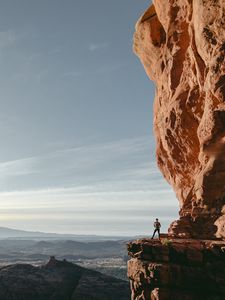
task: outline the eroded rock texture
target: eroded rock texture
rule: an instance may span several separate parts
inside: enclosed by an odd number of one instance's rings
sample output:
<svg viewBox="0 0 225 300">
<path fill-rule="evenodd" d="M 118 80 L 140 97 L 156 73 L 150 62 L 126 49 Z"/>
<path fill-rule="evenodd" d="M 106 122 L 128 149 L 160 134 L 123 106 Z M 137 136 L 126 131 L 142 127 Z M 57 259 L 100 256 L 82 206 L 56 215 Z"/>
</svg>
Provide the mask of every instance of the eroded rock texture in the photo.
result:
<svg viewBox="0 0 225 300">
<path fill-rule="evenodd" d="M 128 244 L 129 255 L 133 258 L 128 263 L 128 275 L 131 282 L 132 300 L 221 300 L 225 300 L 225 243 L 218 241 L 212 241 L 186 240 L 177 239 L 169 240 L 165 239 L 164 241 L 144 240 L 138 240 Z"/>
<path fill-rule="evenodd" d="M 180 203 L 180 220 L 173 223 L 169 229 L 169 233 L 176 236 L 210 238 L 216 236 L 225 238 L 225 65 L 224 61 L 225 49 L 225 0 L 154 0 L 152 5 L 141 18 L 137 24 L 134 39 L 134 50 L 141 60 L 149 77 L 156 82 L 156 95 L 154 105 L 154 128 L 157 144 L 157 156 L 158 164 L 167 181 L 173 186 Z"/>
</svg>

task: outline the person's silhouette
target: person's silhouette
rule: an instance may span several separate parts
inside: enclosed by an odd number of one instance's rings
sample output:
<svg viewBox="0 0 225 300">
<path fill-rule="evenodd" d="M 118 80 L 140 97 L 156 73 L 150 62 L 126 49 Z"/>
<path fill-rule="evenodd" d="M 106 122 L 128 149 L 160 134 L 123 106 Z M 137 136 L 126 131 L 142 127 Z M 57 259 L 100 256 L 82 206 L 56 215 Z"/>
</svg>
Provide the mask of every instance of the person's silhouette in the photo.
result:
<svg viewBox="0 0 225 300">
<path fill-rule="evenodd" d="M 157 231 L 158 233 L 158 237 L 160 240 L 160 231 L 161 225 L 157 217 L 156 220 L 154 223 L 154 229 L 155 227 L 154 232 L 151 239 L 153 239 Z"/>
</svg>

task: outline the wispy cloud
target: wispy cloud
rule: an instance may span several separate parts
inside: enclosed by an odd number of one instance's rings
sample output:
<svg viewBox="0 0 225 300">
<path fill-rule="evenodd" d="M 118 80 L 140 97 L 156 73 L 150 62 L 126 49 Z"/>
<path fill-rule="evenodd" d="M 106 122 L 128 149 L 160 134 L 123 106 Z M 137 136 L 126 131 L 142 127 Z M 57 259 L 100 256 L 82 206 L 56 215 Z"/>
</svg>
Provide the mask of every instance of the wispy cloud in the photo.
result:
<svg viewBox="0 0 225 300">
<path fill-rule="evenodd" d="M 41 156 L 0 163 L 0 176 L 2 184 L 0 191 L 0 218 L 5 226 L 19 227 L 25 220 L 30 225 L 39 230 L 64 231 L 68 231 L 68 227 L 76 233 L 90 233 L 94 231 L 99 234 L 115 234 L 118 229 L 116 224 L 120 224 L 120 234 L 131 232 L 138 234 L 142 232 L 143 228 L 157 216 L 164 220 L 165 227 L 175 218 L 178 204 L 171 189 L 165 182 L 158 170 L 154 161 L 149 159 L 152 151 L 148 136 L 139 137 L 102 143 L 88 144 L 49 153 Z M 40 228 L 41 224 L 45 224 L 46 228 Z"/>
<path fill-rule="evenodd" d="M 3 179 L 7 179 L 11 177 L 26 175 L 30 175 L 31 173 L 35 172 L 35 166 L 34 168 L 35 162 L 35 158 L 24 158 L 26 159 L 22 159 L 5 162 L 0 162 L 0 178 Z"/>
<path fill-rule="evenodd" d="M 89 49 L 91 52 L 100 50 L 105 49 L 109 47 L 109 44 L 104 42 L 105 43 L 92 43 L 89 45 Z"/>
<path fill-rule="evenodd" d="M 3 162 L 0 166 L 0 175 L 2 179 L 1 190 L 7 190 L 12 189 L 12 185 L 16 189 L 42 188 L 48 186 L 69 186 L 75 183 L 82 185 L 86 185 L 91 183 L 106 182 L 113 184 L 118 181 L 117 189 L 122 180 L 131 182 L 140 180 L 140 185 L 149 180 L 151 175 L 153 181 L 155 174 L 155 165 L 150 166 L 149 159 L 150 146 L 148 142 L 151 138 L 147 137 L 139 137 L 137 138 L 125 139 L 123 140 L 79 146 L 58 151 L 51 152 L 44 155 L 35 157 L 8 162 Z M 30 173 L 28 177 L 26 171 Z M 16 180 L 15 176 L 18 176 L 18 180 Z"/>
</svg>

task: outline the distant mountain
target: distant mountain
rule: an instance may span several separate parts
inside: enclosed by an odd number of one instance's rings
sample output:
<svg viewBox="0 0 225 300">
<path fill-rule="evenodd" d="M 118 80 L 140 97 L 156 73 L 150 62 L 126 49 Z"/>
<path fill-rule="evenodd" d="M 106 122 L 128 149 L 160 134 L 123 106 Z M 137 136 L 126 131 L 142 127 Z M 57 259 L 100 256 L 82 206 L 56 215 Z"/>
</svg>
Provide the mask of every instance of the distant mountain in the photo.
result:
<svg viewBox="0 0 225 300">
<path fill-rule="evenodd" d="M 128 282 L 104 275 L 98 272 L 86 269 L 65 261 L 58 261 L 53 256 L 46 265 L 40 267 L 36 267 L 26 264 L 20 264 L 12 265 L 0 268 L 0 300 L 22 300 L 26 299 L 39 300 L 73 300 L 77 299 L 82 300 L 130 300 L 130 291 Z"/>
<path fill-rule="evenodd" d="M 79 241 L 95 241 L 116 240 L 129 239 L 129 238 L 130 237 L 110 236 L 87 235 L 63 234 L 51 233 L 47 233 L 36 231 L 28 231 L 15 229 L 4 227 L 0 227 L 0 239 L 25 239 L 23 238 L 30 239 L 42 239 L 40 240 L 49 239 L 67 239 Z M 130 238 L 131 239 L 134 239 L 132 238 L 134 237 Z"/>
<path fill-rule="evenodd" d="M 37 232 L 27 231 L 15 229 L 4 227 L 0 227 L 0 237 L 1 239 L 10 238 L 16 238 L 33 237 L 47 237 L 51 236 L 56 237 L 59 235 L 54 233 L 49 233 Z"/>
<path fill-rule="evenodd" d="M 74 259 L 79 258 L 96 258 L 117 257 L 123 257 L 126 253 L 126 242 L 122 241 L 108 241 L 88 242 L 84 242 L 69 240 L 61 241 L 39 241 L 32 245 L 24 247 L 24 249 L 19 249 L 23 250 L 23 254 L 27 253 L 28 254 L 37 253 L 50 256 L 54 253 L 57 257 L 69 258 L 69 256 Z M 13 247 L 15 252 L 16 247 Z"/>
</svg>

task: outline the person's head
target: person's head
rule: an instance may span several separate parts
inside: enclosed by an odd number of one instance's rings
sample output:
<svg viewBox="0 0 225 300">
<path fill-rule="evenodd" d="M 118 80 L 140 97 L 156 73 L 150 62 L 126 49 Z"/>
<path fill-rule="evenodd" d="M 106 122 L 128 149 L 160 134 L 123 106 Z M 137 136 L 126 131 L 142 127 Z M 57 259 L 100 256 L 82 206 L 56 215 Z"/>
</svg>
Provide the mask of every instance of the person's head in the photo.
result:
<svg viewBox="0 0 225 300">
<path fill-rule="evenodd" d="M 156 221 L 158 221 L 158 218 L 156 218 Z"/>
</svg>

